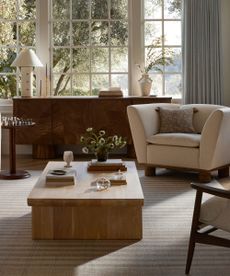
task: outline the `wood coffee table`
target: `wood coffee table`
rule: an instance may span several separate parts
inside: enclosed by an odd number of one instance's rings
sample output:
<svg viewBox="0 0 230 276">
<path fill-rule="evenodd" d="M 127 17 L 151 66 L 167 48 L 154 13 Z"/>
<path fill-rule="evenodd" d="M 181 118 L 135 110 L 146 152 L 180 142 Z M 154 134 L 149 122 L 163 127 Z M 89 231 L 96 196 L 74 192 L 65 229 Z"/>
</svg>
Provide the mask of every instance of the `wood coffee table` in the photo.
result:
<svg viewBox="0 0 230 276">
<path fill-rule="evenodd" d="M 75 186 L 69 186 L 54 188 L 45 187 L 45 177 L 48 170 L 53 169 L 64 168 L 64 162 L 49 162 L 31 192 L 28 198 L 28 205 L 32 207 L 32 238 L 35 239 L 142 239 L 142 207 L 144 203 L 144 198 L 136 167 L 134 162 L 125 162 L 127 169 L 126 175 L 127 185 L 113 186 L 106 190 L 102 191 L 97 191 L 94 182 L 98 177 L 109 175 L 105 172 L 97 172 L 95 173 L 87 172 L 87 166 L 88 162 L 72 162 L 72 168 L 77 171 L 77 182 Z"/>
</svg>

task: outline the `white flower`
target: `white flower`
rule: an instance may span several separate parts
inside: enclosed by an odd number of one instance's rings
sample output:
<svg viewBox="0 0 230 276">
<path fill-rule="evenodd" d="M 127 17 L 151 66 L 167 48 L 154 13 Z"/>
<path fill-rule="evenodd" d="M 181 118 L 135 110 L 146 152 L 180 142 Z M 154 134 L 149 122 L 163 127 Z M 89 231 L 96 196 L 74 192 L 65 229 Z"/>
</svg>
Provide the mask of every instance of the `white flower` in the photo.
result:
<svg viewBox="0 0 230 276">
<path fill-rule="evenodd" d="M 100 130 L 99 133 L 100 137 L 101 136 L 105 135 L 105 130 Z"/>
<path fill-rule="evenodd" d="M 114 149 L 115 145 L 112 143 L 110 143 L 109 146 L 111 149 Z"/>
<path fill-rule="evenodd" d="M 83 147 L 82 150 L 83 153 L 88 154 L 89 152 L 88 148 L 87 147 Z"/>
<path fill-rule="evenodd" d="M 105 144 L 105 139 L 104 138 L 100 138 L 99 143 L 100 144 L 102 145 Z"/>
<path fill-rule="evenodd" d="M 84 142 L 85 139 L 82 135 L 80 138 L 80 142 Z"/>
<path fill-rule="evenodd" d="M 94 129 L 91 127 L 90 127 L 86 129 L 86 132 L 90 132 Z"/>
<path fill-rule="evenodd" d="M 118 138 L 118 136 L 116 135 L 114 135 L 112 139 L 114 143 Z"/>
</svg>

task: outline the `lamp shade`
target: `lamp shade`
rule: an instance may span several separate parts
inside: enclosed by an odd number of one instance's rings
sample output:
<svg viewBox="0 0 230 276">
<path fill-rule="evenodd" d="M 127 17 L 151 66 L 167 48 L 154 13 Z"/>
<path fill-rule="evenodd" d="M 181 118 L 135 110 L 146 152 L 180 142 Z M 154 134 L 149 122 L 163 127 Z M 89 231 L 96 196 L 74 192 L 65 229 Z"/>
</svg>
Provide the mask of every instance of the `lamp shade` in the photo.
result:
<svg viewBox="0 0 230 276">
<path fill-rule="evenodd" d="M 43 65 L 35 53 L 32 49 L 23 49 L 18 55 L 11 65 L 11 66 L 20 67 L 43 67 Z"/>
</svg>

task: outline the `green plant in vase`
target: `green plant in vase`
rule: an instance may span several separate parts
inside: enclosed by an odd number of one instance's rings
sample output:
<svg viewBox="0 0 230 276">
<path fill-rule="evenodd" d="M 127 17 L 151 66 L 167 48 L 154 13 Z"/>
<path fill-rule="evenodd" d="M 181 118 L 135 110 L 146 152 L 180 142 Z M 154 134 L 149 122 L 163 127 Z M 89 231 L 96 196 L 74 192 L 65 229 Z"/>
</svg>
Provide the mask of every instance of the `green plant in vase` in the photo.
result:
<svg viewBox="0 0 230 276">
<path fill-rule="evenodd" d="M 116 135 L 111 136 L 107 136 L 105 130 L 96 130 L 91 127 L 86 129 L 86 133 L 85 134 L 81 136 L 80 141 L 83 146 L 82 151 L 86 154 L 90 153 L 94 153 L 97 159 L 97 161 L 102 162 L 107 160 L 108 156 L 108 154 L 116 149 L 120 149 L 124 147 L 126 145 L 126 141 L 123 137 Z"/>
</svg>

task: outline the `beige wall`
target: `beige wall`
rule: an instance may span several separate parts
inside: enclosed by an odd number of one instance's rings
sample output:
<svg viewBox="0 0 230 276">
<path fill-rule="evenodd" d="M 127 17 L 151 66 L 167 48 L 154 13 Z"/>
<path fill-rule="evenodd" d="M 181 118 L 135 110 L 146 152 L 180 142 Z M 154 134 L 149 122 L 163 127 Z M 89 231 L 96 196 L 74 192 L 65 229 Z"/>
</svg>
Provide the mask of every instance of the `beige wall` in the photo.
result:
<svg viewBox="0 0 230 276">
<path fill-rule="evenodd" d="M 222 15 L 221 19 L 222 23 L 222 36 L 223 56 L 223 75 L 224 95 L 224 104 L 230 106 L 230 0 L 221 0 L 222 8 Z"/>
</svg>

